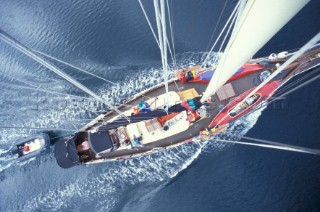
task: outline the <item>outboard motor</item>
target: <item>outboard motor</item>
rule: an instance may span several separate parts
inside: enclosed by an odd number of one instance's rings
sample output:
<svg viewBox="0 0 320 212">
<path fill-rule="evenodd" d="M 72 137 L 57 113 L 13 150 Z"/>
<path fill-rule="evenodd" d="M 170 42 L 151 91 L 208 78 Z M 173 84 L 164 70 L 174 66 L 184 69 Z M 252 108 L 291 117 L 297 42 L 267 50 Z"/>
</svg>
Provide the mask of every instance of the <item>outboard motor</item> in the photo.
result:
<svg viewBox="0 0 320 212">
<path fill-rule="evenodd" d="M 15 146 L 10 149 L 10 154 L 13 155 L 18 154 L 19 151 L 17 147 Z"/>
</svg>

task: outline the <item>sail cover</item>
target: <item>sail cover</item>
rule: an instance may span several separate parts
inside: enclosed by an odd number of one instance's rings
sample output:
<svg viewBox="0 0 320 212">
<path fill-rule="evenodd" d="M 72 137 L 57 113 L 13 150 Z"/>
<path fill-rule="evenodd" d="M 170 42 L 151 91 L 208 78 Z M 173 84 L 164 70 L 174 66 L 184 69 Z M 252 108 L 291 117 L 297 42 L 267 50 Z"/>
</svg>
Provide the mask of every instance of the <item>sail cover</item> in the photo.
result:
<svg viewBox="0 0 320 212">
<path fill-rule="evenodd" d="M 209 84 L 201 100 L 203 102 L 211 96 L 246 62 L 267 42 L 304 6 L 311 0 L 248 0 L 248 1 L 240 17 L 239 21 L 237 21 L 237 26 L 232 34 L 232 38 L 229 42 L 223 55 L 218 65 L 214 75 Z"/>
<path fill-rule="evenodd" d="M 58 141 L 55 145 L 55 157 L 59 166 L 63 168 L 69 168 L 74 166 L 80 163 L 80 162 L 77 150 L 76 151 L 75 141 L 76 137 L 71 137 L 73 138 L 68 138 Z"/>
<path fill-rule="evenodd" d="M 104 152 L 111 152 L 113 147 L 113 143 L 108 132 L 106 131 L 98 131 L 100 132 L 90 133 L 89 131 L 88 135 L 88 139 L 90 144 L 90 146 L 94 153 L 99 154 L 97 153 Z"/>
</svg>

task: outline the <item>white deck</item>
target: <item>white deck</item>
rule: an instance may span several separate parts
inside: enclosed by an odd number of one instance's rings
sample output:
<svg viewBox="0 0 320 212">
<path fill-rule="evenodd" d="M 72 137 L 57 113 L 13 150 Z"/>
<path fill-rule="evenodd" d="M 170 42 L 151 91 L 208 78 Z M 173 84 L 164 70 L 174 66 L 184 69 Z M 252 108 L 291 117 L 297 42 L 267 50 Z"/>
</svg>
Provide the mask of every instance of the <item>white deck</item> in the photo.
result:
<svg viewBox="0 0 320 212">
<path fill-rule="evenodd" d="M 169 128 L 166 132 L 163 128 L 150 132 L 147 129 L 145 125 L 145 121 L 140 122 L 127 125 L 126 129 L 128 136 L 131 141 L 133 140 L 134 136 L 137 137 L 142 136 L 142 138 L 141 143 L 144 144 L 151 143 L 174 135 L 187 130 L 188 129 L 190 125 L 189 121 L 187 121 L 187 113 L 188 112 L 184 111 L 179 114 L 165 123 L 165 125 L 169 126 Z M 130 148 L 130 144 L 129 146 L 120 146 L 117 150 L 127 149 Z"/>
<path fill-rule="evenodd" d="M 166 104 L 167 95 L 165 94 L 163 94 L 156 97 L 148 99 L 146 102 L 149 103 L 151 111 L 152 110 L 159 109 L 163 109 Z M 168 105 L 171 106 L 181 102 L 181 100 L 179 96 L 176 92 L 172 91 L 171 91 L 169 92 L 168 93 Z M 125 114 L 123 115 L 130 116 L 132 112 L 133 114 L 133 106 L 132 108 L 122 113 Z M 110 122 L 111 122 L 115 120 L 117 118 L 114 118 L 109 121 Z"/>
<path fill-rule="evenodd" d="M 175 117 L 164 124 L 170 127 L 167 131 L 164 131 L 163 128 L 150 132 L 148 130 L 145 125 L 145 120 L 137 123 L 130 124 L 126 126 L 126 132 L 131 142 L 134 137 L 138 137 L 142 136 L 141 144 L 145 144 L 157 141 L 184 131 L 188 129 L 190 125 L 189 121 L 187 121 L 187 112 L 183 111 Z M 181 99 L 177 92 L 171 91 L 167 93 L 169 95 L 163 94 L 145 101 L 149 103 L 151 110 L 159 109 L 163 109 L 167 102 L 168 105 L 171 106 L 181 102 Z M 121 113 L 129 117 L 133 112 L 133 107 Z M 129 146 L 121 146 L 116 150 L 126 149 L 130 148 L 130 144 Z M 119 117 L 117 116 L 107 122 L 112 122 Z M 166 100 L 168 96 L 168 102 Z"/>
<path fill-rule="evenodd" d="M 178 119 L 175 124 L 171 125 L 167 131 L 160 129 L 149 133 L 144 123 L 142 122 L 137 123 L 138 127 L 138 128 L 143 135 L 142 136 L 142 144 L 145 144 L 160 140 L 174 135 L 187 130 L 188 129 L 190 125 L 189 121 L 187 121 L 187 113 L 185 110 L 178 115 L 170 120 L 177 119 Z M 165 125 L 169 125 L 167 124 L 171 120 L 167 121 Z M 178 118 L 175 117 L 179 116 Z"/>
<path fill-rule="evenodd" d="M 190 124 L 187 120 L 187 113 L 184 111 L 172 119 L 166 122 L 165 126 L 166 125 L 172 120 L 176 120 L 175 124 L 171 125 L 167 131 L 165 131 L 162 129 L 157 130 L 150 132 L 147 129 L 144 121 L 142 122 L 135 123 L 129 125 L 136 125 L 136 127 L 142 135 L 142 139 L 141 143 L 144 144 L 150 143 L 159 140 L 163 139 L 184 131 L 188 129 Z M 131 138 L 131 133 L 135 133 L 128 130 L 129 137 Z M 128 125 L 128 128 L 132 128 L 132 127 Z"/>
</svg>

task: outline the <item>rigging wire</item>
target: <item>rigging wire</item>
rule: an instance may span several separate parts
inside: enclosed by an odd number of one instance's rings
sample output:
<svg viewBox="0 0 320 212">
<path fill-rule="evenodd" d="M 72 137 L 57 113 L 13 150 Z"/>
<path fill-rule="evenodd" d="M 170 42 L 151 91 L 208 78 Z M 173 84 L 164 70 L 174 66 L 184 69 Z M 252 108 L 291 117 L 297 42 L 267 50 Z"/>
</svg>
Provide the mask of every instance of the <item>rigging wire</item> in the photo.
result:
<svg viewBox="0 0 320 212">
<path fill-rule="evenodd" d="M 233 40 L 233 38 L 238 30 L 237 28 L 240 27 L 239 24 L 240 19 L 243 12 L 246 6 L 247 0 L 239 0 L 239 6 L 238 10 L 237 19 L 234 25 L 234 29 L 232 34 L 230 40 Z"/>
<path fill-rule="evenodd" d="M 160 0 L 161 16 L 162 32 L 163 40 L 163 44 L 164 62 L 163 66 L 164 70 L 164 79 L 166 94 L 167 100 L 166 98 L 166 103 L 167 107 L 166 107 L 168 110 L 168 104 L 169 98 L 168 94 L 169 90 L 168 85 L 168 69 L 167 52 L 167 42 L 168 42 L 166 30 L 166 20 L 165 16 L 166 16 L 165 10 L 166 12 L 165 6 L 165 2 L 164 0 Z"/>
<path fill-rule="evenodd" d="M 159 37 L 159 41 L 158 38 L 157 38 L 153 28 L 149 19 L 142 3 L 141 0 L 138 0 L 139 3 L 142 10 L 147 21 L 149 26 L 156 41 L 158 45 L 161 51 L 162 42 L 161 42 Z M 169 53 L 170 51 L 171 58 L 175 65 L 175 59 L 173 54 L 168 40 L 166 40 L 167 44 L 169 48 Z M 161 19 L 160 22 L 161 24 Z M 157 20 L 157 17 L 156 18 Z M 158 26 L 158 23 L 157 24 Z"/>
<path fill-rule="evenodd" d="M 201 65 L 202 68 L 207 61 L 208 60 L 211 53 L 216 45 L 220 39 L 220 38 L 229 24 L 229 23 L 233 18 L 233 17 L 237 11 L 239 6 L 239 3 L 241 2 L 238 2 L 231 14 L 223 28 L 220 33 L 218 37 L 208 53 L 206 57 Z"/>
<path fill-rule="evenodd" d="M 251 111 L 247 114 L 244 116 L 248 116 L 246 115 L 250 114 L 255 111 L 261 108 L 262 106 L 259 107 L 258 105 L 258 107 Z M 112 123 L 108 123 L 108 127 L 111 127 L 116 126 L 117 122 L 118 121 L 114 122 L 111 126 L 110 124 Z M 145 117 L 135 117 L 136 120 L 145 120 Z M 320 76 L 320 75 L 315 78 L 311 79 L 311 81 L 313 81 L 319 78 Z M 271 101 L 273 101 L 278 100 L 276 99 L 283 97 L 281 96 L 285 96 L 283 95 L 278 97 L 276 97 L 278 98 Z M 302 84 L 305 85 L 311 82 L 309 81 Z M 102 129 L 107 128 L 102 126 L 101 127 L 100 129 L 104 130 Z M 104 118 L 101 120 L 106 120 L 109 118 Z M 286 93 L 285 94 L 289 93 L 290 92 L 294 92 L 290 90 L 291 91 L 289 91 Z M 301 87 L 303 86 L 299 86 L 299 88 Z M 270 103 L 272 102 L 268 102 L 268 104 Z M 305 77 L 308 75 L 304 76 Z M 94 119 L 89 119 L 92 120 Z"/>
<path fill-rule="evenodd" d="M 0 126 L 0 129 L 21 129 L 36 130 L 47 130 L 52 131 L 50 130 L 63 131 L 70 132 L 74 132 L 76 131 L 72 129 L 58 128 L 48 128 L 32 127 L 24 127 L 8 126 Z"/>
<path fill-rule="evenodd" d="M 61 95 L 65 96 L 70 98 L 71 97 L 78 99 L 82 99 L 93 100 L 92 98 L 84 97 L 79 96 L 70 94 L 62 93 L 54 91 L 46 90 L 47 89 L 35 88 L 26 86 L 18 85 L 14 85 L 2 82 L 0 82 L 0 84 L 6 85 L 8 86 L 26 89 L 37 91 L 48 93 L 50 94 Z"/>
<path fill-rule="evenodd" d="M 174 80 L 175 85 L 179 93 L 180 92 L 181 92 L 179 87 L 178 86 L 176 82 L 176 80 Z"/>
<path fill-rule="evenodd" d="M 282 146 L 277 145 L 265 144 L 259 144 L 255 143 L 234 141 L 221 139 L 216 139 L 216 138 L 213 140 L 220 142 L 237 144 L 242 145 L 254 146 L 267 148 L 283 150 L 296 152 L 305 153 L 311 154 L 320 155 L 320 150 L 313 149 L 309 149 L 293 146 L 289 145 L 285 146 L 281 145 Z"/>
<path fill-rule="evenodd" d="M 165 60 L 167 61 L 167 47 L 169 48 L 169 52 L 172 60 L 174 64 L 174 58 L 169 41 L 167 38 L 166 28 L 165 11 L 164 5 L 159 11 L 159 6 L 157 6 L 158 10 L 158 15 L 160 26 L 162 26 L 161 33 L 164 34 L 165 32 L 165 38 L 163 35 L 162 38 L 163 45 L 162 47 L 164 51 L 165 55 Z M 162 0 L 160 0 L 160 7 L 163 4 L 165 4 L 164 2 L 162 3 Z M 168 62 L 165 62 L 167 65 L 168 68 Z M 164 14 L 164 16 L 162 16 L 162 14 Z M 162 11 L 163 8 L 163 12 Z M 156 15 L 157 17 L 157 14 Z M 164 17 L 164 20 L 163 18 Z"/>
<path fill-rule="evenodd" d="M 158 0 L 154 0 L 154 4 L 155 14 L 158 31 L 158 40 L 159 38 L 161 56 L 163 69 L 163 75 L 166 93 L 167 98 L 166 103 L 167 105 L 168 103 L 168 71 L 167 52 L 167 42 L 168 42 L 166 33 L 166 29 L 165 10 L 165 4 L 164 0 L 160 0 L 160 3 L 161 9 L 159 9 L 159 4 Z"/>
<path fill-rule="evenodd" d="M 303 147 L 293 145 L 285 144 L 277 142 L 267 140 L 263 139 L 261 139 L 253 138 L 244 136 L 241 138 L 245 139 L 259 142 L 268 144 L 281 146 L 291 148 L 298 150 L 301 150 L 301 152 L 316 154 L 320 154 L 320 150 L 319 150 Z"/>
<path fill-rule="evenodd" d="M 110 124 L 116 124 L 114 125 L 115 127 L 120 121 L 120 123 L 124 120 L 115 119 L 117 120 L 115 120 L 111 122 L 105 122 L 108 124 L 108 128 L 109 126 L 113 126 L 113 125 Z M 143 116 L 145 117 L 135 117 L 134 116 L 135 120 L 139 121 L 148 120 L 145 118 L 149 118 L 151 119 L 155 117 L 153 116 L 148 116 L 150 117 Z M 69 120 L 72 121 L 77 121 L 79 122 L 87 120 L 88 122 L 88 120 L 91 121 L 96 119 L 94 118 L 92 119 L 85 119 Z M 109 117 L 107 118 L 102 118 L 96 121 L 105 121 L 112 120 Z M 103 125 L 100 126 L 103 128 Z M 164 111 L 166 110 L 161 110 Z M 119 118 L 121 118 L 120 116 Z"/>
<path fill-rule="evenodd" d="M 256 111 L 265 106 L 266 106 L 272 102 L 277 100 L 289 94 L 290 93 L 295 91 L 312 82 L 320 78 L 320 75 L 318 75 L 318 76 L 311 79 L 307 81 L 302 84 L 301 84 L 297 87 L 293 88 L 295 89 L 289 90 L 287 89 L 288 85 L 285 89 L 286 89 L 286 92 L 281 95 L 276 97 L 270 101 L 269 100 L 266 104 L 260 105 L 255 108 L 245 115 L 243 116 L 246 116 Z M 310 77 L 311 74 L 315 74 L 313 73 L 309 73 L 298 80 L 305 79 L 306 77 Z M 298 83 L 301 83 L 296 81 L 292 83 L 291 82 L 290 87 L 294 86 Z M 145 118 L 144 117 L 138 118 L 140 117 L 135 117 L 136 120 L 145 120 Z M 82 121 L 89 120 L 91 121 L 95 119 L 82 119 L 77 121 Z M 103 118 L 101 120 L 107 120 L 110 118 Z M 108 125 L 108 127 L 111 126 L 117 126 L 115 125 Z M 242 137 L 245 138 L 250 138 L 248 137 Z M 103 129 L 103 126 L 100 128 Z M 279 144 L 281 143 L 276 143 Z M 108 124 L 110 124 L 109 122 Z"/>
<path fill-rule="evenodd" d="M 281 72 L 289 65 L 292 63 L 305 52 L 309 49 L 313 47 L 320 39 L 320 33 L 319 33 L 315 36 L 308 42 L 298 51 L 296 52 L 285 62 L 264 81 L 259 85 L 252 91 L 248 94 L 246 98 L 239 103 L 239 104 L 244 102 L 245 101 L 252 95 L 258 91 L 260 89 L 266 84 L 270 81 Z"/>
<path fill-rule="evenodd" d="M 243 103 L 247 100 L 254 94 L 281 72 L 289 65 L 292 63 L 305 52 L 309 49 L 313 47 L 320 39 L 320 33 L 317 33 L 313 38 L 304 45 L 301 49 L 296 52 L 287 60 L 279 67 L 278 67 L 276 71 L 275 71 L 265 80 L 256 87 L 242 100 L 238 103 L 237 104 L 234 108 Z M 214 127 L 218 126 L 228 115 L 229 117 L 228 113 L 214 126 Z"/>
<path fill-rule="evenodd" d="M 225 36 L 224 37 L 223 41 L 222 42 L 218 51 L 219 52 L 221 52 L 222 49 L 227 37 L 228 37 L 232 28 L 232 26 L 234 26 L 235 21 L 236 23 L 237 14 L 239 13 L 236 13 L 233 18 L 229 26 Z M 214 60 L 213 64 L 215 64 L 217 62 L 218 58 L 219 57 L 215 57 Z"/>
<path fill-rule="evenodd" d="M 160 52 L 161 53 L 162 65 L 164 64 L 163 51 L 163 47 L 162 30 L 160 20 L 160 12 L 158 2 L 158 0 L 154 0 L 153 3 L 154 1 L 154 6 L 156 22 L 158 31 L 158 36 Z"/>
<path fill-rule="evenodd" d="M 160 49 L 160 44 L 158 40 L 151 24 L 146 12 L 142 3 L 141 0 L 138 0 L 139 3 L 142 10 L 147 21 L 149 26 L 156 41 Z"/>
<path fill-rule="evenodd" d="M 32 87 L 36 88 L 37 86 L 34 85 L 27 81 L 23 80 L 20 79 L 8 74 L 4 73 L 0 71 L 0 75 L 1 74 L 12 79 L 17 81 L 20 82 L 24 83 Z"/>
<path fill-rule="evenodd" d="M 171 40 L 173 52 L 173 67 L 176 67 L 176 60 L 175 49 L 174 40 L 173 25 L 173 16 L 171 20 L 171 15 L 169 15 L 173 12 L 171 10 L 170 12 L 168 0 L 166 0 L 168 14 L 169 22 L 170 29 L 171 35 Z M 170 45 L 168 43 L 169 47 L 170 52 L 171 50 Z M 172 0 L 171 1 L 171 8 L 172 6 Z"/>
<path fill-rule="evenodd" d="M 0 30 L 0 38 L 5 42 L 33 59 L 57 74 L 83 91 L 87 93 L 102 103 L 106 105 L 111 108 L 118 113 L 120 114 L 122 113 L 118 109 L 107 102 L 99 96 L 77 81 L 59 69 L 55 66 L 49 63 L 45 60 L 31 51 L 30 49 L 23 45 L 19 42 L 6 33 L 4 31 Z"/>
<path fill-rule="evenodd" d="M 276 71 L 275 71 L 264 81 L 259 85 L 252 91 L 247 96 L 247 97 L 243 100 L 238 105 L 242 103 L 264 86 L 266 84 L 269 82 L 276 76 L 281 72 L 289 65 L 292 63 L 308 50 L 314 46 L 320 39 L 320 33 L 317 33 L 313 38 L 304 45 L 301 49 L 296 52 L 287 60 L 279 67 L 278 67 Z"/>
<path fill-rule="evenodd" d="M 317 79 L 320 77 L 320 74 L 319 76 L 315 76 L 319 74 L 320 73 L 316 73 L 320 70 L 319 68 L 315 70 L 310 72 L 285 86 L 279 88 L 279 90 L 276 94 L 272 101 L 276 100 L 278 99 L 274 99 L 278 96 L 280 98 L 291 93 L 307 84 L 308 84 Z M 282 96 L 279 96 L 280 94 Z"/>
<path fill-rule="evenodd" d="M 188 37 L 189 39 L 191 34 L 192 36 L 192 29 L 194 28 L 194 24 L 196 19 L 196 15 L 199 14 L 199 10 L 201 6 L 202 5 L 204 0 L 197 0 L 199 1 L 194 1 L 194 5 L 192 6 L 193 10 L 192 14 L 191 19 L 188 23 L 188 28 L 186 28 L 186 30 L 184 34 L 183 47 L 182 52 L 186 52 L 187 41 Z M 189 15 L 191 14 L 187 14 L 185 15 Z"/>
<path fill-rule="evenodd" d="M 213 37 L 214 36 L 218 26 L 221 20 L 221 18 L 224 13 L 225 8 L 227 4 L 228 0 L 225 0 L 225 2 L 222 10 L 221 11 L 220 15 L 217 22 L 215 26 L 209 42 L 207 47 L 206 52 L 207 52 L 212 41 Z"/>
<path fill-rule="evenodd" d="M 113 82 L 97 75 L 92 73 L 88 71 L 86 71 L 69 63 L 66 62 L 54 57 L 47 54 L 34 49 L 32 49 L 32 51 L 37 53 L 41 55 L 49 58 L 53 60 L 63 64 L 80 71 L 89 75 L 93 76 L 106 82 L 110 83 L 114 85 L 115 85 L 117 84 Z"/>
<path fill-rule="evenodd" d="M 278 97 L 280 98 L 290 94 L 291 93 L 299 89 L 312 82 L 316 80 L 320 77 L 320 75 L 318 75 L 318 76 L 311 79 L 305 82 L 290 90 L 289 90 L 281 95 L 281 96 Z M 270 103 L 276 100 L 276 98 L 271 101 L 270 102 Z"/>
<path fill-rule="evenodd" d="M 264 104 L 261 104 L 245 115 L 246 116 L 258 110 L 263 107 L 267 106 L 273 102 L 280 99 L 297 90 L 314 81 L 320 78 L 320 75 L 313 77 L 305 82 L 290 90 L 288 90 L 292 87 L 293 87 L 299 83 L 301 82 L 296 82 L 296 81 L 290 84 L 284 88 L 283 89 L 280 93 L 276 94 L 280 96 L 277 96 L 273 98 L 273 99 L 269 101 Z M 311 77 L 309 76 L 313 74 L 314 73 L 310 73 L 307 75 L 303 76 L 303 78 Z M 290 88 L 287 87 L 291 86 L 290 87 Z"/>
</svg>

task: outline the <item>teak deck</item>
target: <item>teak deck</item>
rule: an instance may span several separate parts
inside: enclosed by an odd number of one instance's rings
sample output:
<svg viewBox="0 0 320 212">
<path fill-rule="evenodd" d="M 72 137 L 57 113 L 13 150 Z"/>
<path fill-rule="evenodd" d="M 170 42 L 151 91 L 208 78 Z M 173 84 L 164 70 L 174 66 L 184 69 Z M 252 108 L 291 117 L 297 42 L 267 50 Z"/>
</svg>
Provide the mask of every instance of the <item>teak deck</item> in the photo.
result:
<svg viewBox="0 0 320 212">
<path fill-rule="evenodd" d="M 99 154 L 102 157 L 96 158 L 94 154 L 89 154 L 90 160 L 86 160 L 85 164 L 98 162 L 102 159 L 126 158 L 139 153 L 148 152 L 183 142 L 199 135 L 199 132 L 209 126 L 221 109 L 228 105 L 232 100 L 247 91 L 255 87 L 261 82 L 259 78 L 260 74 L 268 68 L 274 70 L 277 63 L 283 63 L 286 59 L 269 60 L 268 58 L 260 58 L 247 62 L 250 63 L 257 63 L 261 61 L 268 61 L 269 63 L 268 67 L 254 72 L 244 77 L 227 82 L 226 84 L 231 83 L 225 87 L 225 90 L 212 96 L 212 101 L 207 107 L 207 111 L 210 115 L 209 117 L 200 119 L 194 123 L 190 123 L 190 127 L 186 130 L 168 137 L 148 143 L 146 143 L 144 147 L 140 147 L 133 149 L 128 149 L 120 148 L 109 153 Z M 320 44 L 304 54 L 297 60 L 289 66 L 273 80 L 281 81 L 281 85 L 288 81 L 291 77 L 320 65 Z M 165 93 L 164 83 L 163 83 L 134 96 L 123 104 L 117 107 L 122 112 L 132 109 L 132 105 L 138 105 L 139 102 L 146 100 L 146 96 L 149 98 L 153 98 Z M 181 83 L 177 78 L 169 80 L 169 91 L 180 92 L 180 99 L 183 95 L 187 98 L 188 94 L 182 94 L 185 90 L 192 89 L 196 90 L 189 95 L 193 96 L 197 94 L 201 95 L 205 90 L 208 84 L 192 83 Z M 118 114 L 112 110 L 99 116 L 80 130 L 85 132 L 98 127 L 118 116 Z"/>
</svg>

